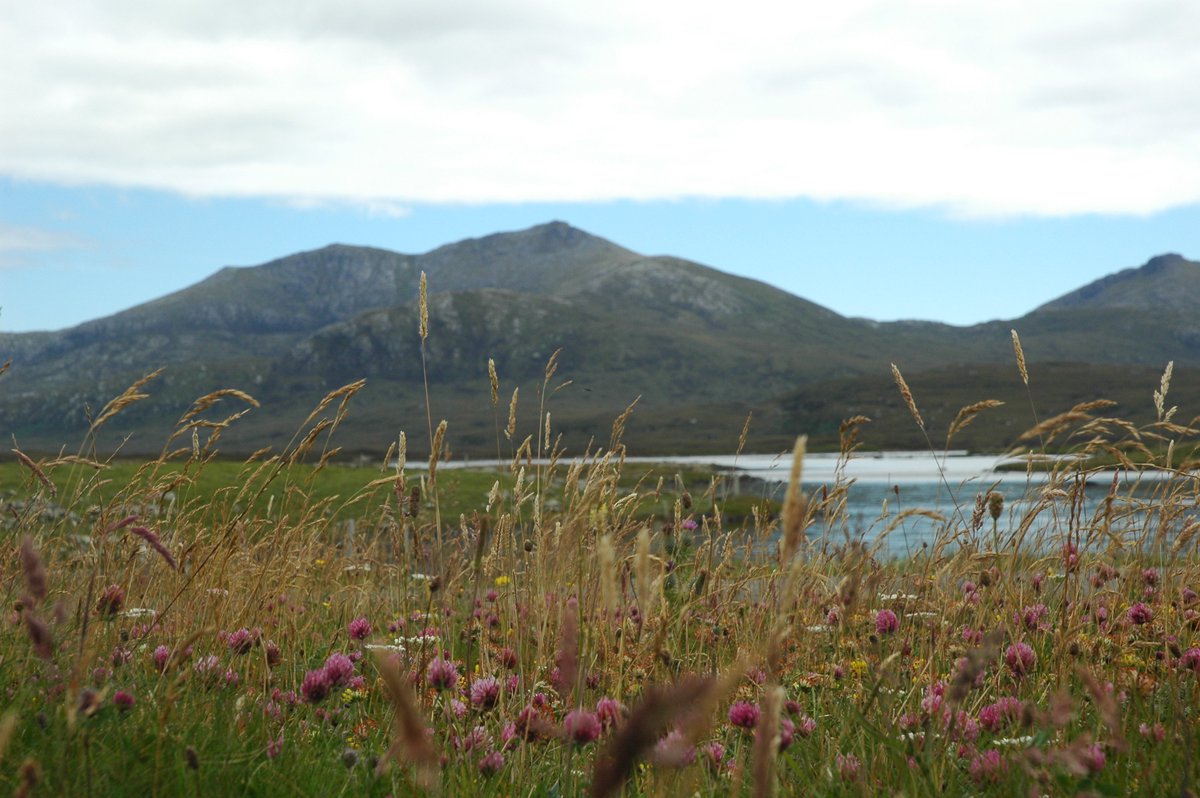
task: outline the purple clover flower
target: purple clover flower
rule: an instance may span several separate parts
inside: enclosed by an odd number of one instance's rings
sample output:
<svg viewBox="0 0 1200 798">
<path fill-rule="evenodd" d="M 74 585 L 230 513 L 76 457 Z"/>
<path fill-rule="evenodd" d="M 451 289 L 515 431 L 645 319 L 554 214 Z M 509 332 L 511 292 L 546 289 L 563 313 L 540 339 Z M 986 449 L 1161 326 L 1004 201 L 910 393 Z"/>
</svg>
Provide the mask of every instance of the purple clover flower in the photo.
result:
<svg viewBox="0 0 1200 798">
<path fill-rule="evenodd" d="M 896 613 L 889 609 L 882 609 L 877 612 L 875 619 L 876 632 L 881 635 L 889 635 L 898 631 L 900 623 Z"/>
</svg>

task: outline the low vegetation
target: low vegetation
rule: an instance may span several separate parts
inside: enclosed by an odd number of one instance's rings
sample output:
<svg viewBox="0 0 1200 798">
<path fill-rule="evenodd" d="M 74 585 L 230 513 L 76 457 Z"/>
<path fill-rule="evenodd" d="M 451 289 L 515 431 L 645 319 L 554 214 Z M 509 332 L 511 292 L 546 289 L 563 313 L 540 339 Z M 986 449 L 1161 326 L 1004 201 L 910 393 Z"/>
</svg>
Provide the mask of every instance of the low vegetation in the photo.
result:
<svg viewBox="0 0 1200 798">
<path fill-rule="evenodd" d="M 1066 440 L 1083 457 L 1057 463 L 1017 516 L 987 493 L 939 517 L 936 543 L 901 561 L 879 553 L 899 517 L 883 517 L 864 537 L 845 520 L 846 479 L 806 495 L 800 487 L 805 443 L 796 443 L 792 481 L 780 507 L 755 501 L 731 515 L 718 481 L 669 476 L 624 463 L 623 415 L 605 444 L 568 458 L 558 446 L 547 401 L 556 367 L 550 359 L 536 428 L 527 436 L 505 420 L 494 374 L 495 439 L 512 457 L 500 471 L 461 472 L 408 461 L 404 435 L 378 463 L 338 468 L 334 441 L 359 383 L 327 395 L 287 446 L 232 465 L 216 459 L 221 434 L 253 399 L 236 391 L 199 399 L 158 457 L 138 464 L 98 461 L 89 453 L 36 460 L 14 451 L 19 474 L 0 535 L 4 621 L 0 629 L 0 785 L 18 795 L 617 795 L 1057 795 L 1193 794 L 1199 769 L 1195 732 L 1200 680 L 1200 565 L 1196 553 L 1196 476 L 1175 455 L 1200 432 L 1166 406 L 1170 370 L 1155 393 L 1156 419 L 1139 427 L 1105 415 L 1102 401 L 1033 424 L 1023 446 L 1041 450 Z M 943 437 L 927 430 L 916 396 L 896 369 L 899 392 L 924 440 L 946 445 L 994 402 L 965 407 Z M 1129 467 L 1128 478 L 1151 469 L 1170 475 L 1146 489 L 1099 474 L 1087 463 L 1100 452 Z M 869 423 L 859 416 L 840 426 L 842 456 L 852 458 Z M 97 428 L 141 395 L 136 385 L 96 416 Z M 1100 475 L 1113 485 L 1100 502 L 1087 500 L 1082 486 Z M 440 453 L 445 428 L 429 419 L 428 448 Z"/>
</svg>

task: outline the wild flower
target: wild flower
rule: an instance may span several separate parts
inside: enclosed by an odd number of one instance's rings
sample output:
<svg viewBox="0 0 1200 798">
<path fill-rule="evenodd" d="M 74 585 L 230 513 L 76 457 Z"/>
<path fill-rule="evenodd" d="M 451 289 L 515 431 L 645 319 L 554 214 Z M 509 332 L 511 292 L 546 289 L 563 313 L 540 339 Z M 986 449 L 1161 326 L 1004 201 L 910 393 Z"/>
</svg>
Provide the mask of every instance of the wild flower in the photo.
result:
<svg viewBox="0 0 1200 798">
<path fill-rule="evenodd" d="M 238 672 L 231 668 L 227 668 L 222 676 L 226 686 L 231 687 L 236 687 L 240 680 Z"/>
<path fill-rule="evenodd" d="M 577 709 L 568 713 L 563 722 L 563 728 L 567 737 L 579 747 L 595 741 L 601 734 L 601 724 L 596 714 L 585 710 Z"/>
<path fill-rule="evenodd" d="M 792 743 L 797 732 L 796 724 L 790 718 L 782 717 L 780 723 L 778 750 L 781 752 L 787 749 Z"/>
<path fill-rule="evenodd" d="M 485 727 L 481 725 L 477 725 L 469 732 L 461 737 L 455 737 L 454 742 L 457 749 L 465 752 L 482 748 L 492 749 L 492 737 Z"/>
<path fill-rule="evenodd" d="M 193 671 L 199 676 L 205 679 L 211 679 L 217 677 L 220 666 L 220 661 L 218 657 L 214 655 L 208 655 L 198 659 L 193 665 Z"/>
<path fill-rule="evenodd" d="M 486 777 L 490 777 L 501 771 L 506 763 L 503 754 L 497 750 L 492 750 L 481 758 L 478 764 L 478 768 L 481 774 Z"/>
<path fill-rule="evenodd" d="M 102 615 L 109 617 L 117 615 L 122 609 L 125 599 L 125 592 L 119 585 L 113 584 L 105 588 L 102 592 L 97 603 L 97 611 Z"/>
<path fill-rule="evenodd" d="M 743 701 L 740 701 L 733 704 L 730 708 L 728 714 L 729 721 L 733 726 L 749 730 L 753 730 L 758 722 L 760 714 L 760 708 L 755 704 Z"/>
<path fill-rule="evenodd" d="M 501 729 L 501 740 L 502 746 L 506 751 L 516 747 L 519 741 L 516 724 L 512 722 L 506 722 Z"/>
<path fill-rule="evenodd" d="M 268 759 L 272 760 L 278 757 L 281 752 L 284 741 L 284 736 L 282 731 L 277 738 L 269 739 L 266 748 L 266 755 Z"/>
<path fill-rule="evenodd" d="M 225 641 L 227 646 L 233 654 L 246 654 L 251 650 L 257 638 L 257 636 L 248 629 L 243 627 L 227 635 Z"/>
<path fill-rule="evenodd" d="M 113 697 L 113 702 L 116 707 L 123 712 L 132 709 L 136 702 L 133 695 L 123 690 L 118 690 Z"/>
<path fill-rule="evenodd" d="M 344 654 L 338 653 L 332 653 L 326 660 L 323 667 L 328 676 L 331 686 L 341 686 L 346 684 L 354 674 L 354 664 L 350 658 Z"/>
<path fill-rule="evenodd" d="M 1045 604 L 1039 603 L 1034 605 L 1025 607 L 1020 614 L 1014 613 L 1014 622 L 1023 625 L 1027 631 L 1033 632 L 1043 628 L 1042 621 L 1048 613 L 1048 609 Z"/>
<path fill-rule="evenodd" d="M 875 627 L 878 634 L 883 635 L 890 635 L 899 630 L 900 622 L 895 612 L 889 609 L 882 609 L 877 612 L 875 618 Z"/>
<path fill-rule="evenodd" d="M 989 783 L 998 783 L 1005 775 L 1008 769 L 1008 763 L 996 749 L 990 749 L 974 756 L 968 767 L 968 771 L 973 782 L 980 787 Z"/>
<path fill-rule="evenodd" d="M 715 741 L 711 741 L 701 746 L 699 752 L 702 756 L 705 763 L 712 771 L 718 772 L 726 766 L 726 749 L 722 743 Z"/>
<path fill-rule="evenodd" d="M 838 753 L 835 758 L 836 768 L 841 779 L 848 783 L 853 783 L 857 781 L 861 764 L 858 758 L 852 754 L 844 754 Z"/>
<path fill-rule="evenodd" d="M 1010 671 L 1017 677 L 1023 677 L 1032 671 L 1036 663 L 1036 656 L 1034 650 L 1026 642 L 1018 642 L 1008 646 L 1004 654 L 1005 661 Z"/>
<path fill-rule="evenodd" d="M 269 668 L 273 668 L 279 665 L 282 660 L 282 653 L 280 647 L 272 641 L 269 640 L 265 642 L 264 647 L 266 657 L 266 661 Z"/>
<path fill-rule="evenodd" d="M 803 738 L 808 738 L 814 733 L 817 727 L 817 722 L 811 717 L 805 715 L 801 717 L 796 725 L 796 733 Z"/>
<path fill-rule="evenodd" d="M 1179 667 L 1185 669 L 1194 671 L 1200 674 L 1200 647 L 1192 647 L 1185 651 L 1180 657 L 1178 661 Z"/>
<path fill-rule="evenodd" d="M 472 705 L 478 709 L 487 710 L 495 707 L 499 700 L 500 684 L 496 677 L 490 675 L 475 680 L 471 683 L 469 693 Z"/>
<path fill-rule="evenodd" d="M 1139 725 L 1139 734 L 1144 738 L 1156 743 L 1162 742 L 1166 736 L 1166 731 L 1164 726 L 1160 723 L 1156 722 L 1152 726 L 1144 722 Z"/>
<path fill-rule="evenodd" d="M 921 708 L 923 712 L 931 716 L 938 715 L 942 709 L 946 687 L 944 681 L 939 681 L 928 687 L 921 703 Z"/>
<path fill-rule="evenodd" d="M 1074 570 L 1079 565 L 1079 558 L 1078 549 L 1075 544 L 1068 542 L 1063 545 L 1062 550 L 1062 557 L 1064 569 L 1068 573 Z"/>
<path fill-rule="evenodd" d="M 1098 773 L 1104 769 L 1106 762 L 1106 756 L 1102 745 L 1098 744 L 1092 744 L 1084 749 L 1083 761 L 1089 772 L 1093 774 Z"/>
<path fill-rule="evenodd" d="M 457 684 L 459 676 L 456 665 L 452 662 L 438 657 L 431 661 L 427 669 L 427 681 L 430 687 L 439 690 L 451 689 Z"/>
<path fill-rule="evenodd" d="M 602 727 L 606 730 L 611 728 L 618 724 L 624 716 L 626 709 L 619 701 L 610 697 L 602 697 L 597 701 L 596 708 L 596 714 L 601 723 Z"/>
<path fill-rule="evenodd" d="M 301 693 L 309 703 L 318 703 L 328 696 L 332 688 L 332 681 L 328 671 L 324 668 L 307 671 L 301 685 Z"/>
<path fill-rule="evenodd" d="M 1142 602 L 1137 602 L 1128 609 L 1127 616 L 1130 622 L 1136 625 L 1144 625 L 1151 622 L 1153 618 L 1153 611 L 1149 606 Z"/>
<path fill-rule="evenodd" d="M 1001 698 L 997 701 L 982 708 L 979 712 L 979 724 L 989 732 L 996 732 L 1007 726 L 1016 722 L 1020 717 L 1023 711 L 1024 705 L 1019 699 L 1010 696 Z"/>
<path fill-rule="evenodd" d="M 695 747 L 679 729 L 674 729 L 667 735 L 659 740 L 654 749 L 652 760 L 659 766 L 675 769 L 681 769 L 695 763 L 697 756 L 697 751 Z"/>
<path fill-rule="evenodd" d="M 348 634 L 351 639 L 360 641 L 365 639 L 372 633 L 372 626 L 366 617 L 359 617 L 352 620 L 348 625 Z"/>
</svg>

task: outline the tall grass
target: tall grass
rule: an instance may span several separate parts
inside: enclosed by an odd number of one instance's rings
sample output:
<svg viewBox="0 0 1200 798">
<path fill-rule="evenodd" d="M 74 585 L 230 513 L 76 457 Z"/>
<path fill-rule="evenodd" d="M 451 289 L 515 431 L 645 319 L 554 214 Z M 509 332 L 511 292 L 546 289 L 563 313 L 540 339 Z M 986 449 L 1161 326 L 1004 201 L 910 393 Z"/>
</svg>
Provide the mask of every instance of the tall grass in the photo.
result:
<svg viewBox="0 0 1200 798">
<path fill-rule="evenodd" d="M 552 360 L 539 398 L 539 422 L 474 509 L 445 518 L 436 489 L 437 445 L 426 472 L 408 466 L 403 436 L 363 489 L 337 499 L 316 489 L 336 454 L 335 435 L 361 382 L 329 393 L 285 447 L 248 458 L 233 484 L 203 493 L 190 491 L 215 464 L 220 433 L 256 402 L 240 392 L 211 393 L 185 414 L 161 455 L 118 483 L 93 450 L 39 462 L 15 452 L 28 476 L 22 503 L 7 507 L 0 547 L 5 622 L 0 631 L 0 785 L 17 794 L 124 795 L 576 795 L 727 795 L 1192 794 L 1197 776 L 1196 710 L 1200 689 L 1200 613 L 1193 464 L 1175 458 L 1198 432 L 1165 407 L 1169 372 L 1155 395 L 1159 418 L 1139 429 L 1090 403 L 1032 425 L 1022 442 L 1070 439 L 1079 458 L 1056 461 L 1020 505 L 984 491 L 945 518 L 933 544 L 900 561 L 884 557 L 886 537 L 921 507 L 886 515 L 866 534 L 854 531 L 845 508 L 854 483 L 844 476 L 806 496 L 799 486 L 805 447 L 798 443 L 782 517 L 760 512 L 738 525 L 727 522 L 719 477 L 701 497 L 663 480 L 625 480 L 622 415 L 607 446 L 567 454 L 551 434 Z M 870 420 L 856 417 L 842 427 L 842 457 L 851 459 Z M 94 429 L 141 396 L 135 385 L 97 417 Z M 985 400 L 959 414 L 957 429 L 992 406 Z M 1120 478 L 1093 465 L 1100 455 L 1126 468 Z M 1098 478 L 1110 488 L 1097 502 L 1084 489 Z M 491 404 L 497 409 L 499 377 L 491 371 Z M 506 439 L 521 441 L 510 416 Z"/>
</svg>

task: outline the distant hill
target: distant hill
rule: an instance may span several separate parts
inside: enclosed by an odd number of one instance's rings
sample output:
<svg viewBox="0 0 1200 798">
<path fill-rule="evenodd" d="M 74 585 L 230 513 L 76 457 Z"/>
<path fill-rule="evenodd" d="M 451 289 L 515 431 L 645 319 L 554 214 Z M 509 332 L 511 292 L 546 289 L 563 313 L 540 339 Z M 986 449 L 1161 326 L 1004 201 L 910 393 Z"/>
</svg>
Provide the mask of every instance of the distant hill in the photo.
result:
<svg viewBox="0 0 1200 798">
<path fill-rule="evenodd" d="M 550 354 L 562 349 L 552 389 L 568 379 L 572 385 L 546 398 L 554 426 L 578 452 L 592 438 L 606 442 L 611 420 L 640 395 L 628 442 L 642 453 L 717 451 L 734 446 L 747 411 L 758 410 L 749 445 L 764 451 L 779 447 L 796 434 L 853 412 L 851 398 L 864 392 L 884 402 L 893 397 L 888 364 L 896 361 L 911 379 L 924 370 L 940 369 L 964 395 L 989 386 L 977 369 L 1013 363 L 1009 328 L 1019 329 L 1030 363 L 1054 363 L 1048 373 L 1089 363 L 1122 383 L 1130 367 L 1200 366 L 1200 331 L 1192 319 L 1189 296 L 1200 297 L 1200 266 L 1176 256 L 1161 256 L 1041 306 L 1021 319 L 960 328 L 931 322 L 881 323 L 847 317 L 770 286 L 670 256 L 647 257 L 560 222 L 454 243 L 418 256 L 337 244 L 252 267 L 224 268 L 188 289 L 60 332 L 0 335 L 0 359 L 12 356 L 13 368 L 0 379 L 0 431 L 28 449 L 50 450 L 79 440 L 90 416 L 135 379 L 161 366 L 165 373 L 146 389 L 152 396 L 113 419 L 100 445 L 132 452 L 156 451 L 191 400 L 216 388 L 239 387 L 263 402 L 222 439 L 227 452 L 281 445 L 326 391 L 364 377 L 368 385 L 356 398 L 336 441 L 350 450 L 381 451 L 404 429 L 417 452 L 425 425 L 423 374 L 429 375 L 433 419 L 449 419 L 451 448 L 461 453 L 496 454 L 496 416 L 503 424 L 512 387 L 521 386 L 522 436 L 537 431 L 537 392 Z M 431 327 L 422 368 L 417 312 L 419 275 L 428 273 Z M 490 405 L 486 363 L 494 358 L 503 384 L 499 410 Z M 879 425 L 879 447 L 908 441 L 908 432 Z M 1000 448 L 1005 443 L 994 437 L 976 445 Z"/>
</svg>

